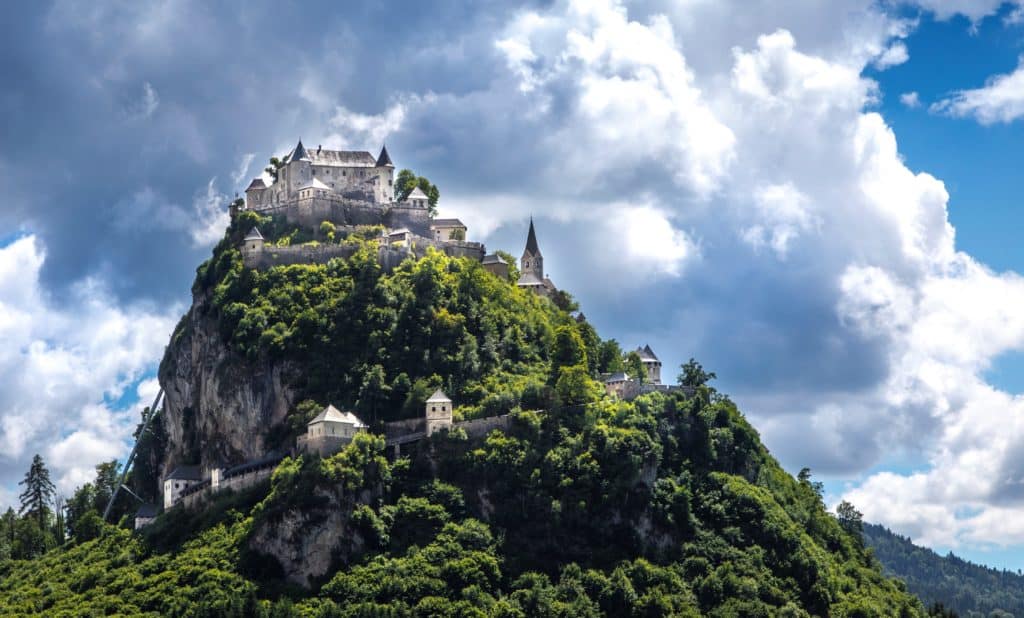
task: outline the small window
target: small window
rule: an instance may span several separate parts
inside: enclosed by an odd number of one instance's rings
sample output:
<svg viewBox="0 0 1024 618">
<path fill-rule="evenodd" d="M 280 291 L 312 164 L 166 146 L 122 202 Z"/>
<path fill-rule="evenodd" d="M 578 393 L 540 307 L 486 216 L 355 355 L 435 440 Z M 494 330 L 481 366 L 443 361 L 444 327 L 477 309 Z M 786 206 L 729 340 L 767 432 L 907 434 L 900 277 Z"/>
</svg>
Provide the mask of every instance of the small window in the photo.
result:
<svg viewBox="0 0 1024 618">
<path fill-rule="evenodd" d="M 436 412 L 436 406 L 432 406 L 431 410 L 432 412 Z"/>
</svg>

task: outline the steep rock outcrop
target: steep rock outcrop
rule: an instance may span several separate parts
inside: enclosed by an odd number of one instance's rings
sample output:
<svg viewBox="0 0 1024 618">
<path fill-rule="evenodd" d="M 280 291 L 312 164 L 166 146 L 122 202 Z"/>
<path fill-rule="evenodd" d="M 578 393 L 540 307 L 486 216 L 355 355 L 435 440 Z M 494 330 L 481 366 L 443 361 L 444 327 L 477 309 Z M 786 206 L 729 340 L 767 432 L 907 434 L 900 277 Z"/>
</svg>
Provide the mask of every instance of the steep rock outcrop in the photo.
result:
<svg viewBox="0 0 1024 618">
<path fill-rule="evenodd" d="M 248 541 L 249 550 L 274 558 L 280 566 L 285 577 L 290 583 L 309 588 L 317 579 L 329 574 L 337 562 L 347 563 L 350 557 L 363 551 L 367 543 L 352 522 L 353 501 L 341 498 L 339 489 L 316 488 L 313 493 L 320 505 L 315 507 L 293 508 L 286 511 L 272 521 L 261 521 L 255 527 Z M 361 498 L 364 503 L 371 499 L 368 491 Z"/>
<path fill-rule="evenodd" d="M 198 464 L 206 468 L 213 464 L 235 464 L 261 457 L 273 448 L 290 446 L 280 442 L 283 432 L 282 423 L 294 402 L 295 394 L 291 384 L 297 372 L 289 363 L 266 361 L 252 362 L 231 350 L 224 342 L 207 295 L 196 295 L 192 306 L 176 330 L 166 351 L 159 370 L 159 381 L 165 392 L 164 422 L 167 434 L 167 445 L 160 471 L 162 477 L 180 464 Z"/>
</svg>

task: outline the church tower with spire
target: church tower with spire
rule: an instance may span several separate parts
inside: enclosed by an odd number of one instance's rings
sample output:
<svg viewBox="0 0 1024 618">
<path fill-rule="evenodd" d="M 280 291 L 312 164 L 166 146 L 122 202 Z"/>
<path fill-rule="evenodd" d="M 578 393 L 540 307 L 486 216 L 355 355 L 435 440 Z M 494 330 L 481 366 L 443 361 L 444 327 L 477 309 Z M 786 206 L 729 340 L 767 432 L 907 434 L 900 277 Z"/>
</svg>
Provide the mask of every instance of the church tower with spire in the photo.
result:
<svg viewBox="0 0 1024 618">
<path fill-rule="evenodd" d="M 538 245 L 534 224 L 531 216 L 526 246 L 522 255 L 520 263 L 521 274 L 517 285 L 522 288 L 526 288 L 542 296 L 549 297 L 557 290 L 552 282 L 544 276 L 544 260 Z"/>
<path fill-rule="evenodd" d="M 524 252 L 521 258 L 521 274 L 525 275 L 530 272 L 538 281 L 543 281 L 544 277 L 543 262 L 543 257 L 539 249 L 538 245 L 533 221 L 531 216 L 527 241 Z"/>
</svg>

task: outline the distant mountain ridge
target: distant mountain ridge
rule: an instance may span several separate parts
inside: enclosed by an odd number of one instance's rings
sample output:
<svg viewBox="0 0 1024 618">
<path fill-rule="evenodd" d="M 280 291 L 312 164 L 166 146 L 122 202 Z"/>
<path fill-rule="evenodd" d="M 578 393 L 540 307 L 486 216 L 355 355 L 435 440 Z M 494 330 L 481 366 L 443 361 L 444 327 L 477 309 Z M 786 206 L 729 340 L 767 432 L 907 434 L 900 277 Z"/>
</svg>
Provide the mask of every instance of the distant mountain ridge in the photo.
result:
<svg viewBox="0 0 1024 618">
<path fill-rule="evenodd" d="M 928 605 L 938 602 L 963 617 L 1024 616 L 1024 575 L 1004 570 L 1000 570 L 966 561 L 952 554 L 941 556 L 932 550 L 915 545 L 910 539 L 897 534 L 880 525 L 864 524 L 865 543 L 872 549 L 887 575 L 898 577 L 906 582 L 908 590 L 918 596 Z"/>
</svg>

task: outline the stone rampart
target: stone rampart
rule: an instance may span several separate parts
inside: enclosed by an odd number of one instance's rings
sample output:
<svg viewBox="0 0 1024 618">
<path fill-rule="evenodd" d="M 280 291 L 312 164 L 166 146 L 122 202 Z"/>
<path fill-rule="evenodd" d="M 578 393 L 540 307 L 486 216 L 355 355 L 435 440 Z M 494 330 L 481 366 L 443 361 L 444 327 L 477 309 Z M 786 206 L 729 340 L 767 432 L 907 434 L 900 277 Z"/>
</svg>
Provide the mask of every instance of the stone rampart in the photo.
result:
<svg viewBox="0 0 1024 618">
<path fill-rule="evenodd" d="M 351 438 L 327 435 L 323 436 L 315 436 L 311 438 L 306 435 L 300 435 L 297 440 L 297 451 L 318 455 L 323 458 L 338 452 L 346 445 L 351 442 Z"/>
<path fill-rule="evenodd" d="M 266 244 L 261 251 L 242 251 L 243 261 L 246 267 L 260 269 L 296 264 L 325 264 L 335 258 L 347 259 L 358 251 L 359 246 L 354 244 L 305 244 L 301 245 L 279 247 Z M 378 248 L 378 260 L 384 269 L 389 272 L 395 269 L 399 264 L 410 256 L 408 248 L 383 246 Z"/>
<path fill-rule="evenodd" d="M 460 428 L 464 430 L 469 437 L 480 437 L 485 436 L 494 430 L 508 431 L 512 418 L 510 414 L 503 415 L 470 420 L 458 422 L 453 424 L 453 428 Z"/>
<path fill-rule="evenodd" d="M 224 490 L 240 491 L 253 486 L 269 478 L 280 461 L 281 457 L 273 457 L 243 464 L 226 470 L 215 488 L 209 479 L 190 487 L 183 493 L 179 503 L 186 509 L 193 509 L 211 496 Z"/>
<path fill-rule="evenodd" d="M 415 234 L 426 237 L 430 235 L 430 221 L 428 209 L 407 206 L 399 203 L 383 204 L 337 196 L 301 198 L 285 203 L 253 208 L 254 212 L 264 215 L 276 215 L 283 216 L 290 222 L 309 227 L 315 227 L 325 220 L 339 225 L 383 225 L 392 229 L 406 228 Z"/>
<path fill-rule="evenodd" d="M 409 434 L 418 433 L 422 433 L 426 431 L 426 417 L 418 417 L 404 420 L 389 422 L 384 425 L 386 439 L 395 439 Z"/>
</svg>

